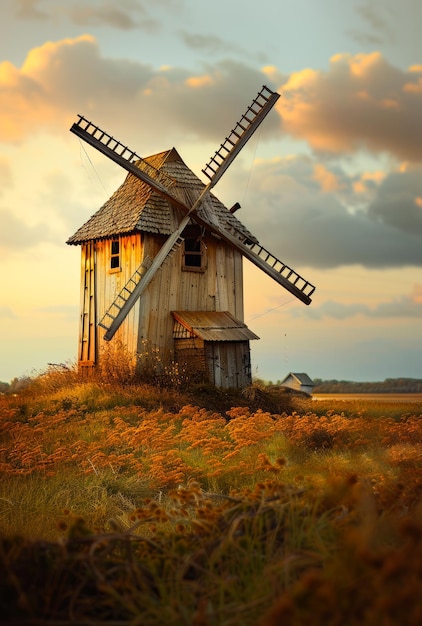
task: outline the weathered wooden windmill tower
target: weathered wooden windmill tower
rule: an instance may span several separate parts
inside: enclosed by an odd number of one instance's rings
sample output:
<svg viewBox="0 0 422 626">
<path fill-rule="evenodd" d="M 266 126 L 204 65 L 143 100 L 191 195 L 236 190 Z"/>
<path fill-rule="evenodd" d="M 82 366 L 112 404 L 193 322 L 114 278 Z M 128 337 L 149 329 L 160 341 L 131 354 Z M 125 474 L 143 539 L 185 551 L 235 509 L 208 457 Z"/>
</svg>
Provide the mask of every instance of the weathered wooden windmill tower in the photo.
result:
<svg viewBox="0 0 422 626">
<path fill-rule="evenodd" d="M 280 96 L 264 86 L 202 171 L 209 181 L 206 185 L 188 168 L 174 148 L 144 159 L 80 115 L 69 130 L 130 172 L 124 182 L 110 198 L 66 243 L 82 246 L 81 267 L 81 309 L 78 360 L 80 367 L 94 367 L 101 361 L 102 347 L 113 338 L 138 360 L 140 368 L 146 344 L 158 351 L 163 363 L 178 362 L 194 374 L 200 373 L 217 386 L 242 388 L 251 383 L 249 340 L 258 338 L 243 322 L 243 281 L 242 258 L 248 259 L 304 303 L 309 304 L 315 288 L 291 268 L 267 251 L 234 215 L 236 206 L 228 210 L 210 191 L 269 112 Z"/>
</svg>

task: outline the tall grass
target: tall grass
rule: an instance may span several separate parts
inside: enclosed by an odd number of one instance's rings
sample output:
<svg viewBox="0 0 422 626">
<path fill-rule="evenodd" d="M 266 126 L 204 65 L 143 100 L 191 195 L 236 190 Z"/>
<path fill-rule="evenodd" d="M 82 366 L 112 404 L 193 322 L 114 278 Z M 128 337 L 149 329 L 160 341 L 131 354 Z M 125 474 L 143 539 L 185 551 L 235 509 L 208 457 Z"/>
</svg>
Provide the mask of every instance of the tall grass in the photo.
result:
<svg viewBox="0 0 422 626">
<path fill-rule="evenodd" d="M 329 403 L 287 399 L 260 390 L 248 396 L 214 392 L 215 407 L 210 403 L 211 391 L 202 385 L 190 390 L 150 386 L 135 379 L 128 384 L 101 378 L 85 380 L 73 369 L 48 371 L 16 397 L 0 397 L 0 565 L 2 572 L 0 614 L 7 623 L 59 623 L 206 625 L 346 624 L 370 626 L 419 624 L 422 563 L 422 405 L 410 405 Z"/>
</svg>

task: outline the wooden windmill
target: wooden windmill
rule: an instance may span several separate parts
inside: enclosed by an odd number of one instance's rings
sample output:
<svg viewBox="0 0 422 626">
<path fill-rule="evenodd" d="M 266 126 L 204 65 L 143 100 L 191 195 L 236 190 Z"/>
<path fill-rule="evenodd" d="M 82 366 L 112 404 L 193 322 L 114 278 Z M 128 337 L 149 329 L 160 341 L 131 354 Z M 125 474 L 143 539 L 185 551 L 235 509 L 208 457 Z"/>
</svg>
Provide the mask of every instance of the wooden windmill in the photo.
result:
<svg viewBox="0 0 422 626">
<path fill-rule="evenodd" d="M 162 363 L 179 362 L 189 372 L 201 374 L 217 386 L 242 388 L 251 383 L 249 340 L 259 338 L 243 323 L 243 256 L 249 260 L 305 304 L 309 304 L 315 287 L 263 247 L 234 214 L 239 205 L 228 209 L 212 194 L 211 190 L 275 104 L 279 95 L 264 86 L 202 171 L 209 181 L 206 185 L 188 168 L 174 148 L 147 158 L 141 157 L 82 116 L 70 127 L 72 132 L 120 165 L 129 172 L 124 182 L 111 197 L 66 243 L 82 246 L 81 281 L 81 314 L 78 359 L 80 367 L 93 367 L 101 361 L 102 347 L 116 336 L 141 367 L 146 345 L 159 353 Z"/>
</svg>

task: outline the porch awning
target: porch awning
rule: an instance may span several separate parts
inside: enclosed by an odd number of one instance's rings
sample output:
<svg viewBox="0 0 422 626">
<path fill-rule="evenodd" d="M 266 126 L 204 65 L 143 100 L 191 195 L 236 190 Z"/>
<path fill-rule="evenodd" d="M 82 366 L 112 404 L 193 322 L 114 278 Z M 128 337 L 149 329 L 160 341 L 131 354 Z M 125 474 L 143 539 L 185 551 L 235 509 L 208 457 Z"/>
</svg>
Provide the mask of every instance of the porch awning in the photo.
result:
<svg viewBox="0 0 422 626">
<path fill-rule="evenodd" d="M 246 341 L 260 338 L 255 334 L 244 323 L 238 320 L 229 312 L 201 311 L 172 311 L 175 322 L 173 335 L 175 339 L 182 338 L 197 337 L 205 341 Z"/>
</svg>

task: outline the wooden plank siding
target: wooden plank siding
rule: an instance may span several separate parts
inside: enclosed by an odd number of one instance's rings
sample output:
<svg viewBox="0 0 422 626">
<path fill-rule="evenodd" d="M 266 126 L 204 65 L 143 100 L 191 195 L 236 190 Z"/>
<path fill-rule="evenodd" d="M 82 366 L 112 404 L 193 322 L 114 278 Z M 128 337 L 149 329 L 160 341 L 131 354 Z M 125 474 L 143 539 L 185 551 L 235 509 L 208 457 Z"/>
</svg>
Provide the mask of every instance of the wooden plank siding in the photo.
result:
<svg viewBox="0 0 422 626">
<path fill-rule="evenodd" d="M 178 248 L 164 263 L 140 298 L 131 309 L 111 343 L 120 346 L 124 346 L 128 353 L 140 359 L 153 348 L 158 351 L 161 359 L 166 362 L 176 359 L 173 337 L 174 322 L 171 312 L 175 310 L 198 311 L 228 311 L 239 320 L 243 322 L 243 267 L 241 254 L 213 236 L 205 236 L 204 240 L 205 262 L 203 271 L 190 271 L 182 268 L 182 247 Z M 100 240 L 82 245 L 82 275 L 80 349 L 80 362 L 95 363 L 104 348 L 112 344 L 104 340 L 104 332 L 97 324 L 116 297 L 146 256 L 153 258 L 166 240 L 166 236 L 147 233 L 119 236 L 120 264 L 118 268 L 110 269 L 111 257 L 111 239 Z M 220 373 L 208 371 L 215 384 L 223 386 L 235 386 L 234 380 L 247 380 L 244 386 L 251 382 L 242 374 L 236 361 L 244 362 L 246 351 L 249 357 L 249 342 L 232 342 L 216 347 L 210 362 L 219 362 Z M 206 370 L 204 348 L 196 345 L 194 353 L 189 354 L 196 364 Z M 230 363 L 235 357 L 235 363 Z"/>
<path fill-rule="evenodd" d="M 249 342 L 205 342 L 205 358 L 208 365 L 210 380 L 215 386 L 223 388 L 243 388 L 251 384 L 251 368 Z"/>
<path fill-rule="evenodd" d="M 102 318 L 105 312 L 140 264 L 142 260 L 142 241 L 143 235 L 138 234 L 119 238 L 120 250 L 120 267 L 115 269 L 110 269 L 111 247 L 111 239 L 96 241 L 97 289 L 97 298 L 98 320 Z M 137 346 L 137 331 L 139 323 L 139 303 L 137 303 L 128 314 L 124 324 L 119 328 L 113 341 L 117 345 L 124 345 L 129 354 L 136 354 Z M 110 345 L 103 339 L 104 331 L 99 327 L 98 338 L 98 348 L 100 352 L 105 346 Z"/>
<path fill-rule="evenodd" d="M 232 249 L 228 249 L 224 244 L 213 237 L 205 238 L 206 254 L 206 262 L 205 271 L 196 271 L 182 270 L 182 252 L 180 248 L 166 261 L 140 299 L 140 312 L 138 336 L 138 352 L 141 353 L 146 341 L 152 346 L 158 348 L 164 359 L 174 359 L 173 334 L 173 321 L 171 310 L 201 310 L 205 311 L 228 310 L 238 319 L 243 320 L 243 289 L 242 260 L 241 255 Z M 148 241 L 145 245 L 145 253 L 154 256 L 161 244 L 156 237 L 148 236 Z M 155 244 L 150 240 L 155 240 Z"/>
</svg>

